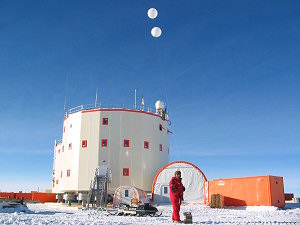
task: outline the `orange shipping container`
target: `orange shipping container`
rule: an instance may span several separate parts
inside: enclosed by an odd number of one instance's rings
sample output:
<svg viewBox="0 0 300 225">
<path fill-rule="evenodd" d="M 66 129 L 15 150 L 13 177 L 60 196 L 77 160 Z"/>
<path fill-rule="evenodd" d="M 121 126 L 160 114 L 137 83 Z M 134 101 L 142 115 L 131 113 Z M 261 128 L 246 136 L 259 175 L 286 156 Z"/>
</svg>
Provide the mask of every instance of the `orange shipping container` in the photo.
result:
<svg viewBox="0 0 300 225">
<path fill-rule="evenodd" d="M 22 199 L 26 200 L 32 200 L 32 194 L 30 193 L 25 193 L 19 192 L 18 194 L 17 192 L 15 198 L 18 199 L 24 198 Z"/>
<path fill-rule="evenodd" d="M 27 200 L 38 201 L 42 203 L 49 202 L 56 202 L 56 194 L 54 193 L 37 192 L 25 193 L 21 192 L 17 193 L 11 192 L 0 192 L 0 198 L 6 198 L 10 197 L 12 199 L 19 199 L 24 198 L 22 199 Z"/>
<path fill-rule="evenodd" d="M 12 192 L 0 192 L 0 198 L 12 198 L 10 199 L 14 198 L 14 193 Z"/>
<path fill-rule="evenodd" d="M 269 206 L 284 207 L 285 203 L 284 189 L 283 182 L 283 178 L 275 176 L 258 176 L 256 177 L 233 178 L 213 180 L 208 182 L 205 186 L 206 199 L 205 200 L 206 204 L 209 204 L 209 199 L 212 194 L 219 194 L 224 196 L 224 206 Z"/>
<path fill-rule="evenodd" d="M 32 193 L 32 200 L 36 201 L 40 201 L 41 203 L 50 202 L 56 202 L 56 194 L 52 193 L 44 193 L 38 192 L 36 193 Z"/>
</svg>

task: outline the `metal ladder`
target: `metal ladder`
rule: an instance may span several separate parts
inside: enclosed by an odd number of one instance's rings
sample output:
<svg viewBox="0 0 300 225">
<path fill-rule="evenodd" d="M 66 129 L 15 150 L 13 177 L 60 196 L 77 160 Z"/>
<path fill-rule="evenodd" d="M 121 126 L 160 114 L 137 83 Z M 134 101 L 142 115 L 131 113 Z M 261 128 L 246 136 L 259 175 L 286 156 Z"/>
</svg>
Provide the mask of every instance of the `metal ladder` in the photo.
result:
<svg viewBox="0 0 300 225">
<path fill-rule="evenodd" d="M 107 175 L 99 175 L 99 169 L 97 168 L 95 172 L 94 180 L 92 181 L 91 182 L 90 188 L 87 199 L 87 208 L 91 208 L 90 207 L 90 203 L 92 205 L 91 207 L 94 208 L 99 208 L 103 209 L 106 208 L 107 204 L 107 200 L 108 196 L 107 192 L 108 190 L 108 183 L 109 181 L 107 173 L 105 174 Z"/>
</svg>

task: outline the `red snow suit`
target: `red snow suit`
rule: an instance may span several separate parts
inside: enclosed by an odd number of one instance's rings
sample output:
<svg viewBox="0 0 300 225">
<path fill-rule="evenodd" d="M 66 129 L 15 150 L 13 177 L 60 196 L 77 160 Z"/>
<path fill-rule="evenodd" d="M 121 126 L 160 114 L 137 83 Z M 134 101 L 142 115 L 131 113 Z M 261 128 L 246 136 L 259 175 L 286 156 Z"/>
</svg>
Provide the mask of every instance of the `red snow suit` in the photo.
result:
<svg viewBox="0 0 300 225">
<path fill-rule="evenodd" d="M 179 210 L 180 212 L 180 206 L 183 199 L 183 193 L 185 189 L 182 183 L 181 182 L 181 178 L 176 177 L 172 177 L 172 178 L 169 184 L 170 188 L 170 197 L 173 207 L 173 211 L 172 220 L 175 221 L 180 221 Z"/>
</svg>

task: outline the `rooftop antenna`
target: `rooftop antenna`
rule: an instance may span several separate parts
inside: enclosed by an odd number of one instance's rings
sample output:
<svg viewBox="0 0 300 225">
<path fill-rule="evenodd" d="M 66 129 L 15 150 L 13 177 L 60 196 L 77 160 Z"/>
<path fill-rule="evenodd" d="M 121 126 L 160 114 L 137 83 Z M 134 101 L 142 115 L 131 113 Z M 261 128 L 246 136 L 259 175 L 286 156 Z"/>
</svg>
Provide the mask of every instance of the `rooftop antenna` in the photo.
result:
<svg viewBox="0 0 300 225">
<path fill-rule="evenodd" d="M 95 108 L 97 104 L 98 88 L 97 87 L 96 91 L 95 102 Z"/>
<path fill-rule="evenodd" d="M 65 94 L 64 105 L 64 113 L 66 110 L 66 96 Z"/>
<path fill-rule="evenodd" d="M 67 99 L 66 98 L 67 90 L 68 76 L 68 72 L 66 75 L 66 81 L 65 90 L 65 94 L 64 107 L 64 112 L 66 112 L 66 103 Z"/>
<path fill-rule="evenodd" d="M 136 88 L 135 90 L 135 105 L 134 106 L 136 110 Z"/>
</svg>

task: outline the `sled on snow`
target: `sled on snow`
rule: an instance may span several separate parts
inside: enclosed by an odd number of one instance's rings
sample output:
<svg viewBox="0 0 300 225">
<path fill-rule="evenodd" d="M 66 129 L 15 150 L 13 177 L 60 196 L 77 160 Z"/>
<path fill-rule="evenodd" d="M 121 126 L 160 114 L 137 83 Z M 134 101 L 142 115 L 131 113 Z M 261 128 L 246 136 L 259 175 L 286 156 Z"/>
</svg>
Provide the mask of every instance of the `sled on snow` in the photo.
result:
<svg viewBox="0 0 300 225">
<path fill-rule="evenodd" d="M 113 202 L 113 210 L 108 210 L 108 212 L 112 215 L 123 215 L 128 216 L 126 215 L 141 216 L 159 216 L 162 214 L 158 212 L 158 209 L 150 204 L 150 200 L 147 197 L 147 193 L 144 191 L 140 189 L 133 186 L 122 186 L 118 188 L 117 188 L 114 195 Z"/>
</svg>

